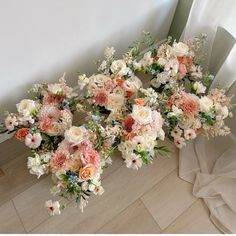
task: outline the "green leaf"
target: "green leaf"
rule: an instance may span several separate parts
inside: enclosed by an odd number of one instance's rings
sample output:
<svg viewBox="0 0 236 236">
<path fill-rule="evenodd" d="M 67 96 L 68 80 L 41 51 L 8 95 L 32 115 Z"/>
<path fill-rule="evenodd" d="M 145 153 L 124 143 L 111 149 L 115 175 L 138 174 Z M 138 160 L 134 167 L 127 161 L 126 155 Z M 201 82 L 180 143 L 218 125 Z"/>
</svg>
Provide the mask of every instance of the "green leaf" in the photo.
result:
<svg viewBox="0 0 236 236">
<path fill-rule="evenodd" d="M 169 156 L 172 152 L 173 151 L 169 150 L 167 146 L 158 146 L 156 147 L 155 148 L 155 149 L 160 156 Z"/>
</svg>

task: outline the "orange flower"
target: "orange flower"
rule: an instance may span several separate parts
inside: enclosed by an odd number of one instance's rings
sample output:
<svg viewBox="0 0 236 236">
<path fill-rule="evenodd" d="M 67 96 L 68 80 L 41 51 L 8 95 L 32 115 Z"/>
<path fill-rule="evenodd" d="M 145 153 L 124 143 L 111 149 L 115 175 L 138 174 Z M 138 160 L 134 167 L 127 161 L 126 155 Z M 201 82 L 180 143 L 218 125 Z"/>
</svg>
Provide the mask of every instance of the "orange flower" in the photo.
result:
<svg viewBox="0 0 236 236">
<path fill-rule="evenodd" d="M 92 164 L 87 164 L 87 165 L 80 169 L 80 171 L 79 175 L 80 179 L 85 181 L 89 179 L 93 178 L 94 174 L 95 176 L 96 170 L 96 169 L 94 165 Z"/>
<path fill-rule="evenodd" d="M 120 76 L 115 79 L 117 85 L 120 86 L 124 83 L 124 79 Z"/>
<path fill-rule="evenodd" d="M 134 92 L 132 91 L 126 91 L 126 95 L 129 99 L 130 98 L 134 95 Z"/>
<path fill-rule="evenodd" d="M 21 141 L 24 141 L 26 136 L 27 136 L 29 132 L 28 128 L 22 128 L 18 130 L 15 135 L 16 138 Z"/>
<path fill-rule="evenodd" d="M 135 99 L 135 104 L 138 105 L 143 106 L 147 103 L 146 102 L 145 98 L 139 98 Z"/>
</svg>

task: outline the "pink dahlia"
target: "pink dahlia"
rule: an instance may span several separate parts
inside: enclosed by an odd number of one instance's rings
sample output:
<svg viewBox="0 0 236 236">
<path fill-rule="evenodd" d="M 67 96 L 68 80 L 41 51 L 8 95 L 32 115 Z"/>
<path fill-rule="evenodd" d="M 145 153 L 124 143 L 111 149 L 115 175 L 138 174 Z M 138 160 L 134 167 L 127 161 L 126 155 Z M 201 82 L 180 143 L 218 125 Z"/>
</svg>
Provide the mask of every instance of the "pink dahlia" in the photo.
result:
<svg viewBox="0 0 236 236">
<path fill-rule="evenodd" d="M 40 110 L 38 114 L 38 116 L 39 120 L 43 120 L 47 118 L 57 121 L 60 117 L 60 110 L 56 107 L 52 105 L 43 105 Z"/>
<path fill-rule="evenodd" d="M 94 100 L 95 98 L 95 103 L 101 106 L 103 106 L 107 104 L 108 98 L 107 92 L 104 90 L 100 90 L 102 91 L 98 91 L 96 94 Z"/>
<path fill-rule="evenodd" d="M 57 170 L 63 168 L 68 158 L 68 153 L 64 151 L 60 150 L 56 151 L 51 160 L 51 163 L 50 163 L 53 169 Z"/>
</svg>

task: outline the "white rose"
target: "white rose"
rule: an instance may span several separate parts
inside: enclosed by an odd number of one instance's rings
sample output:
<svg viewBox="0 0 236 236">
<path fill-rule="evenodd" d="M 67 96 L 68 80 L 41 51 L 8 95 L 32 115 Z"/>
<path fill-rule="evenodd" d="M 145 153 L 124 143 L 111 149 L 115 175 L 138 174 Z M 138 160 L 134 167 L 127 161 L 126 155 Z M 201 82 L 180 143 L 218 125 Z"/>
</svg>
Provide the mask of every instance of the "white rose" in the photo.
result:
<svg viewBox="0 0 236 236">
<path fill-rule="evenodd" d="M 70 129 L 65 132 L 65 139 L 70 143 L 76 145 L 82 142 L 84 139 L 87 132 L 86 128 L 82 126 L 78 127 L 74 126 L 73 125 Z"/>
<path fill-rule="evenodd" d="M 132 77 L 124 81 L 123 86 L 125 90 L 135 92 L 140 88 L 142 87 L 142 83 L 140 79 L 136 76 L 132 76 Z"/>
<path fill-rule="evenodd" d="M 152 111 L 150 107 L 135 105 L 133 106 L 133 110 L 131 114 L 135 121 L 136 121 L 140 124 L 147 124 L 152 122 Z"/>
<path fill-rule="evenodd" d="M 114 61 L 113 61 L 110 68 L 113 73 L 121 76 L 126 75 L 128 71 L 128 69 L 124 60 L 116 60 Z"/>
<path fill-rule="evenodd" d="M 201 111 L 206 113 L 210 111 L 210 110 L 213 106 L 213 101 L 209 98 L 206 96 L 202 97 L 200 100 L 199 98 L 200 109 Z"/>
<path fill-rule="evenodd" d="M 193 87 L 197 94 L 205 93 L 206 89 L 206 87 L 200 82 L 195 82 L 193 85 Z"/>
<path fill-rule="evenodd" d="M 18 112 L 25 117 L 30 117 L 32 113 L 36 110 L 37 107 L 35 101 L 28 99 L 24 99 L 22 100 L 16 105 L 17 109 Z"/>
<path fill-rule="evenodd" d="M 173 43 L 173 49 L 174 51 L 176 56 L 184 56 L 188 54 L 189 50 L 188 44 L 187 46 L 186 44 L 181 42 L 177 43 L 175 43 L 177 42 Z"/>
</svg>

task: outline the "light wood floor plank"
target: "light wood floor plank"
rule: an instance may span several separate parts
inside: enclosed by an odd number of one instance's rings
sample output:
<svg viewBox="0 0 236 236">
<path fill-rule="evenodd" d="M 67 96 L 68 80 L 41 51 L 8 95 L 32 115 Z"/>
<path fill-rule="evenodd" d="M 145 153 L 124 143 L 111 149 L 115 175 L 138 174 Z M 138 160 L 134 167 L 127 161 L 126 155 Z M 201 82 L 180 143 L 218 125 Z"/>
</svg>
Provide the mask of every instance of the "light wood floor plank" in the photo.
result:
<svg viewBox="0 0 236 236">
<path fill-rule="evenodd" d="M 17 215 L 16 211 L 12 202 L 13 201 L 9 201 L 7 202 L 1 206 L 0 207 L 0 232 L 1 234 L 18 233 L 25 233 L 23 226 L 20 221 L 20 220 Z"/>
<path fill-rule="evenodd" d="M 29 172 L 27 168 L 27 157 L 29 156 L 30 152 L 28 152 L 12 160 L 1 167 L 3 174 L 0 178 L 0 205 L 9 200 L 15 196 L 31 186 L 37 182 L 37 178 L 31 174 Z"/>
<path fill-rule="evenodd" d="M 161 230 L 151 215 L 140 200 L 137 200 L 136 202 L 132 204 L 117 216 L 100 229 L 95 233 L 112 234 L 143 234 L 160 233 Z"/>
<path fill-rule="evenodd" d="M 209 212 L 202 200 L 201 201 L 200 199 L 196 202 L 187 210 L 170 225 L 167 229 L 163 231 L 163 233 L 172 234 L 180 234 L 178 233 L 187 234 L 202 234 L 200 233 L 209 234 L 216 234 L 221 233 L 214 225 L 210 220 L 209 216 Z"/>
<path fill-rule="evenodd" d="M 72 204 L 65 209 L 62 215 L 56 217 L 52 217 L 41 224 L 32 231 L 34 233 L 93 233 L 121 212 L 127 207 L 138 199 L 147 191 L 177 167 L 177 156 L 175 155 L 169 158 L 160 158 L 154 161 L 153 164 L 147 167 L 143 167 L 140 171 L 129 170 L 123 165 L 117 170 L 106 178 L 104 179 L 103 184 L 106 192 L 100 197 L 93 197 L 90 201 L 88 206 L 83 214 L 77 209 Z M 27 204 L 34 204 L 33 201 Z M 25 214 L 21 214 L 23 218 Z M 36 214 L 33 211 L 32 214 Z"/>
<path fill-rule="evenodd" d="M 190 206 L 191 206 L 193 202 L 197 200 L 192 194 L 192 185 L 180 179 L 177 175 L 177 169 L 155 186 L 141 198 L 144 203 L 153 216 L 156 220 L 161 229 L 164 229 L 171 223 Z"/>
</svg>

